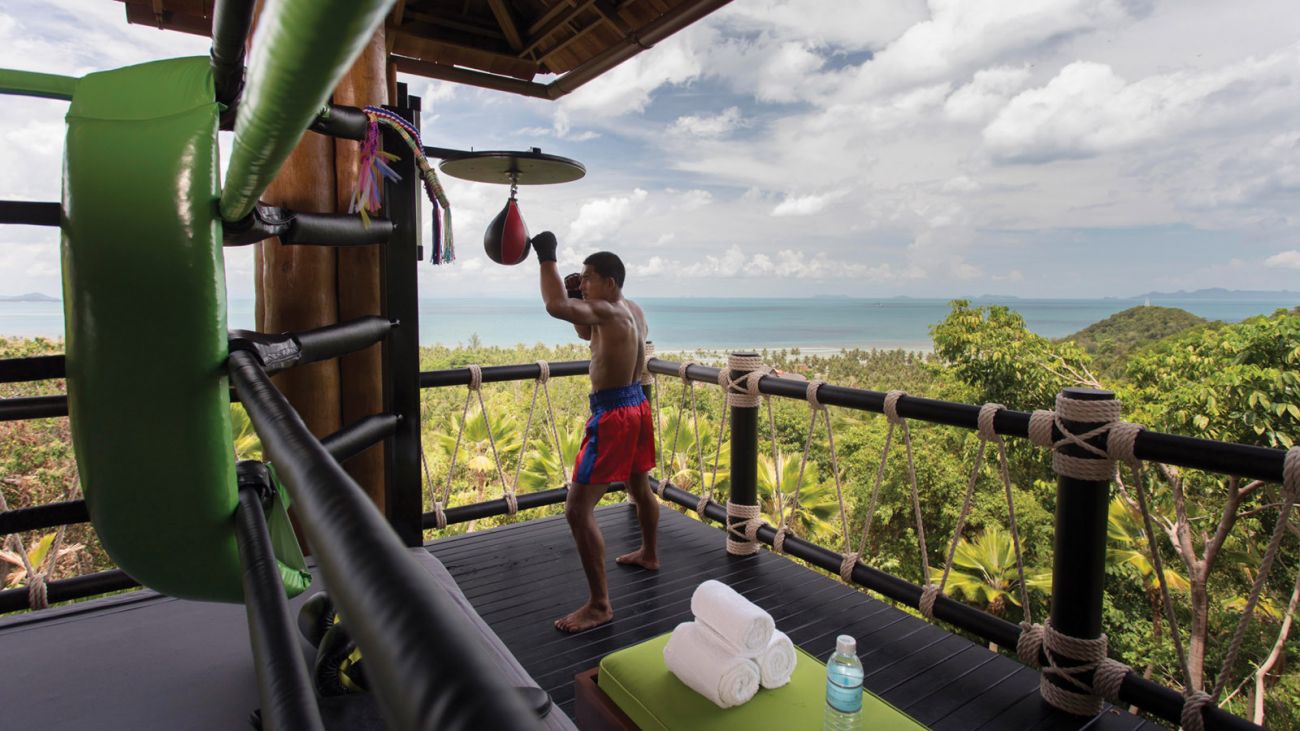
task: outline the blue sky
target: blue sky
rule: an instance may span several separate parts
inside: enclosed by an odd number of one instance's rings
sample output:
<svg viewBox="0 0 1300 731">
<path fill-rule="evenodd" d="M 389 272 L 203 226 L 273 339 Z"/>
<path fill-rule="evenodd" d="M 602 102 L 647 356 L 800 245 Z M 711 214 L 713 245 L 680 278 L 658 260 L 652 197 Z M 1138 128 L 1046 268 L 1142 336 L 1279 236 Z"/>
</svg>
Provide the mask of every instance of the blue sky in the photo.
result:
<svg viewBox="0 0 1300 731">
<path fill-rule="evenodd" d="M 561 240 L 561 264 L 572 268 L 589 252 L 606 248 L 624 255 L 632 296 L 901 295 L 942 297 L 978 293 L 1066 297 L 1119 296 L 1196 287 L 1300 290 L 1300 19 L 1292 0 L 1039 0 L 999 4 L 978 0 L 735 0 L 731 5 L 556 103 L 410 77 L 411 91 L 424 97 L 426 142 L 439 146 L 484 149 L 537 147 L 583 161 L 590 174 L 575 184 L 521 189 L 519 200 L 531 231 L 553 229 Z M 126 24 L 122 4 L 108 0 L 58 0 L 37 5 L 12 3 L 0 11 L 0 66 L 76 75 L 164 57 L 206 54 L 205 39 Z M 422 296 L 532 296 L 536 262 L 509 268 L 490 264 L 481 251 L 482 230 L 506 200 L 505 188 L 447 180 L 461 260 L 450 267 L 421 266 Z M 64 103 L 6 97 L 0 121 L 0 199 L 56 200 L 58 196 Z M 59 292 L 57 237 L 51 230 L 0 227 L 0 293 Z M 228 251 L 228 287 L 233 297 L 252 293 L 251 252 Z"/>
</svg>

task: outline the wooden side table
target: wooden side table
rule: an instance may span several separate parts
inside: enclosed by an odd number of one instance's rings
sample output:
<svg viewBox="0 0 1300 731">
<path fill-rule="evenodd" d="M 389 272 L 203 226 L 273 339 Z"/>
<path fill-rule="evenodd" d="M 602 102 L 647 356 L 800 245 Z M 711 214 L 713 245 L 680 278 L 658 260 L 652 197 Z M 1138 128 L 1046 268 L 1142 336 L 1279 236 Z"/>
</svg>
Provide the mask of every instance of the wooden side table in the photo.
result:
<svg viewBox="0 0 1300 731">
<path fill-rule="evenodd" d="M 575 713 L 576 723 L 580 731 L 638 731 L 638 726 L 596 685 L 600 667 L 594 667 L 575 675 Z"/>
</svg>

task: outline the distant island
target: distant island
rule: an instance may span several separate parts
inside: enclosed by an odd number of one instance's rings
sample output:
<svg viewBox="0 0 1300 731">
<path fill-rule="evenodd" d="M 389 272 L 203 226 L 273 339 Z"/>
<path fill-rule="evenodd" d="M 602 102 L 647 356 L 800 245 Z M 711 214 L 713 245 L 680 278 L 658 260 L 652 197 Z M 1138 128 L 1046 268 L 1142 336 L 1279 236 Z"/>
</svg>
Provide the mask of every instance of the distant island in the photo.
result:
<svg viewBox="0 0 1300 731">
<path fill-rule="evenodd" d="M 1282 290 L 1277 291 L 1230 290 L 1222 288 L 1210 288 L 1191 291 L 1180 290 L 1175 292 L 1150 292 L 1125 299 L 1140 300 L 1217 300 L 1240 301 L 1263 301 L 1292 300 L 1300 305 L 1300 292 Z"/>
<path fill-rule="evenodd" d="M 19 295 L 0 295 L 0 302 L 60 302 L 60 298 L 51 297 L 41 293 L 31 292 Z"/>
</svg>

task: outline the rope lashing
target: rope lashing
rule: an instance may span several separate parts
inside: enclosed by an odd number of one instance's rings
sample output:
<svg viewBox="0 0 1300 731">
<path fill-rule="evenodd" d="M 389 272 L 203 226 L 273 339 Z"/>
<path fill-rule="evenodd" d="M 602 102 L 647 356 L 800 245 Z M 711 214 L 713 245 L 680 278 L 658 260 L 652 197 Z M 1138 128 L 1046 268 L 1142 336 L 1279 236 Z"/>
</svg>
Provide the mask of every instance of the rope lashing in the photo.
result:
<svg viewBox="0 0 1300 731">
<path fill-rule="evenodd" d="M 757 529 L 763 525 L 760 507 L 756 505 L 739 504 L 728 501 L 727 506 L 727 519 L 728 533 L 745 541 L 732 540 L 730 536 L 726 542 L 726 549 L 729 554 L 742 556 L 755 554 L 758 550 L 756 539 Z M 742 519 L 733 523 L 732 518 Z"/>
<path fill-rule="evenodd" d="M 852 573 L 860 557 L 859 552 L 847 552 L 843 554 L 839 570 L 839 574 L 842 580 L 846 583 L 852 583 Z"/>
<path fill-rule="evenodd" d="M 1121 680 L 1129 668 L 1107 658 L 1107 638 L 1104 633 L 1096 639 L 1074 638 L 1056 631 L 1049 621 L 1041 625 L 1022 625 L 1022 631 L 1017 643 L 1017 654 L 1022 663 L 1041 670 L 1040 691 L 1043 698 L 1056 708 L 1080 716 L 1094 715 L 1101 710 L 1103 700 L 1094 694 L 1098 690 L 1082 681 L 1079 677 L 1089 672 L 1097 673 L 1104 672 L 1107 680 L 1106 688 L 1117 690 L 1118 684 L 1114 679 L 1117 674 Z M 1079 661 L 1078 665 L 1062 666 L 1056 663 L 1057 654 Z M 1076 689 L 1063 688 L 1050 681 L 1048 677 L 1055 677 Z M 1040 654 L 1048 660 L 1045 665 L 1040 662 Z M 1105 671 L 1100 670 L 1104 666 L 1108 666 Z"/>
<path fill-rule="evenodd" d="M 718 383 L 725 391 L 727 405 L 732 407 L 753 408 L 759 406 L 761 397 L 759 389 L 759 381 L 771 372 L 771 368 L 767 367 L 759 356 L 753 355 L 730 354 L 727 367 L 719 371 Z M 735 371 L 745 371 L 744 375 L 733 380 L 731 374 Z"/>
<path fill-rule="evenodd" d="M 784 554 L 784 543 L 785 537 L 789 531 L 783 524 L 777 528 L 773 541 L 773 550 L 779 554 Z"/>
<path fill-rule="evenodd" d="M 1048 410 L 1036 410 L 1031 413 L 1028 430 L 1028 437 L 1034 445 L 1045 448 L 1051 448 L 1053 442 L 1052 438 L 1056 412 Z"/>
<path fill-rule="evenodd" d="M 1063 394 L 1057 396 L 1054 424 L 1063 438 L 1052 442 L 1054 471 L 1060 475 L 1077 479 L 1102 482 L 1111 480 L 1114 473 L 1114 463 L 1107 451 L 1089 443 L 1089 439 L 1107 434 L 1114 423 L 1118 422 L 1122 414 L 1122 404 L 1117 400 L 1093 401 L 1069 398 Z M 1065 421 L 1100 423 L 1097 427 L 1080 434 L 1073 434 L 1065 425 Z M 1060 448 L 1068 444 L 1075 446 L 1093 455 L 1093 458 L 1077 457 L 1065 454 Z"/>
</svg>

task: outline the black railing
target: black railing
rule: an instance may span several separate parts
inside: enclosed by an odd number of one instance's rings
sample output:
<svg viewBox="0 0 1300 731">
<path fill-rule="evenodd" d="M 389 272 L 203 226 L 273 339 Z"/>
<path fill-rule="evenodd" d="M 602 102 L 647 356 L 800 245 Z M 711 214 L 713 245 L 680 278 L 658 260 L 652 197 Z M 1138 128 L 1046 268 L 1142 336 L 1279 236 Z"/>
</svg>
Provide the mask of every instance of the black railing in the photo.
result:
<svg viewBox="0 0 1300 731">
<path fill-rule="evenodd" d="M 1090 483 L 1061 476 L 1062 492 L 1075 496 L 1061 505 L 1063 510 L 1092 513 L 1092 520 L 1080 520 L 1066 530 L 1069 546 L 1056 545 L 1057 564 L 1067 563 L 1071 583 L 1080 570 L 1092 578 L 1076 583 L 1076 600 L 1054 604 L 1053 621 L 1056 628 L 1085 636 L 1094 628 L 1099 633 L 1102 583 L 1101 562 L 1087 557 L 1104 554 L 1108 483 Z M 1139 459 L 1281 483 L 1285 451 L 1142 430 L 1133 449 Z M 1021 635 L 1021 626 L 940 594 L 934 602 L 933 616 L 1000 646 L 1015 647 Z M 732 501 L 754 505 L 753 476 L 744 475 L 757 460 L 757 429 L 751 414 L 732 407 Z M 1119 688 L 1119 700 L 1178 724 L 1184 701 L 1182 694 L 1129 671 Z M 897 401 L 897 413 L 903 418 L 976 430 L 980 406 L 904 395 Z M 924 587 L 857 561 L 850 574 L 853 582 L 909 607 L 918 608 Z M 884 414 L 886 393 L 824 383 L 816 393 L 819 403 Z M 783 552 L 838 575 L 843 554 L 788 534 L 783 539 Z M 505 499 L 499 499 L 443 509 L 447 524 L 508 513 Z M 799 400 L 807 399 L 808 381 L 766 375 L 758 381 L 758 393 Z M 480 380 L 485 383 L 539 378 L 541 368 L 533 364 L 482 367 Z M 1031 414 L 1004 409 L 997 412 L 993 428 L 1000 435 L 1028 438 Z M 1259 726 L 1210 704 L 1202 712 L 1207 728 L 1259 730 Z M 438 387 L 470 384 L 470 369 L 459 368 L 420 373 L 421 387 Z M 517 495 L 519 509 L 562 503 L 568 491 L 562 488 Z M 654 480 L 665 499 L 693 511 L 699 508 L 700 496 Z M 718 385 L 721 368 L 691 364 L 684 371 L 688 380 Z M 702 517 L 727 527 L 737 522 L 720 503 L 708 501 Z M 550 376 L 586 375 L 587 360 L 550 364 Z M 682 364 L 652 358 L 647 365 L 652 373 L 677 377 Z M 778 530 L 765 522 L 756 532 L 757 541 L 772 546 Z M 1109 398 L 1109 394 L 1076 389 L 1070 395 L 1076 399 Z M 424 514 L 425 528 L 436 526 L 436 514 Z M 1076 497 L 1089 502 L 1072 508 Z M 1053 440 L 1064 436 L 1054 427 Z"/>
</svg>

